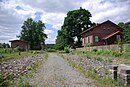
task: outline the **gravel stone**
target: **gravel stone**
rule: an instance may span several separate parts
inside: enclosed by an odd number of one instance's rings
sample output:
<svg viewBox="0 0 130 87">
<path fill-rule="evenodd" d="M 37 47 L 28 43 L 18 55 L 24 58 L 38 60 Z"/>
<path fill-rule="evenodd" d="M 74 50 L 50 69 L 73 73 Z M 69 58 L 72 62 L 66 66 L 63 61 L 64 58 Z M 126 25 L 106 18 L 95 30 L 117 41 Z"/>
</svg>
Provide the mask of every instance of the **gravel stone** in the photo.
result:
<svg viewBox="0 0 130 87">
<path fill-rule="evenodd" d="M 35 77 L 30 79 L 29 80 L 30 83 L 36 87 L 97 87 L 93 84 L 95 83 L 90 79 L 84 77 L 77 71 L 71 67 L 69 66 L 68 62 L 59 56 L 55 53 L 50 53 L 48 57 L 48 60 L 41 66 L 43 67 L 39 69 L 38 73 L 36 73 Z"/>
</svg>

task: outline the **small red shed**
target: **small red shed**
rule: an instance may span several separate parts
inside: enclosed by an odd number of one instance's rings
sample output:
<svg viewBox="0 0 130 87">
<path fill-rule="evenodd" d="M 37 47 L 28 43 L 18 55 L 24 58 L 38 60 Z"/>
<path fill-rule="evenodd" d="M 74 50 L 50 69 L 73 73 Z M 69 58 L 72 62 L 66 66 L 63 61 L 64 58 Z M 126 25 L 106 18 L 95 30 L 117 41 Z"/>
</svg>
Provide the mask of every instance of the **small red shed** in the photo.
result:
<svg viewBox="0 0 130 87">
<path fill-rule="evenodd" d="M 8 42 L 11 42 L 11 48 L 14 48 L 19 47 L 23 49 L 24 50 L 29 50 L 30 47 L 28 43 L 24 41 L 20 40 L 12 40 Z"/>
</svg>

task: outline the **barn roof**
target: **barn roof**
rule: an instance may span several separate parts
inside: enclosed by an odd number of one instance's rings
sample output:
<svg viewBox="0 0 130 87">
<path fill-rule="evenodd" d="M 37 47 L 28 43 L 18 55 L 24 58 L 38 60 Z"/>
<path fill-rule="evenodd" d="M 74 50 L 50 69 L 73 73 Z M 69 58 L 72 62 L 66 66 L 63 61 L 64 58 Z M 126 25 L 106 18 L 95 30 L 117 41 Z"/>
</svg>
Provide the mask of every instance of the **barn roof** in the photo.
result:
<svg viewBox="0 0 130 87">
<path fill-rule="evenodd" d="M 104 22 L 95 26 L 88 29 L 82 32 L 81 34 L 83 34 L 91 30 L 96 28 L 97 27 L 102 25 L 107 22 L 109 22 L 117 26 L 121 29 L 123 29 L 117 25 L 109 20 L 108 20 Z"/>
</svg>

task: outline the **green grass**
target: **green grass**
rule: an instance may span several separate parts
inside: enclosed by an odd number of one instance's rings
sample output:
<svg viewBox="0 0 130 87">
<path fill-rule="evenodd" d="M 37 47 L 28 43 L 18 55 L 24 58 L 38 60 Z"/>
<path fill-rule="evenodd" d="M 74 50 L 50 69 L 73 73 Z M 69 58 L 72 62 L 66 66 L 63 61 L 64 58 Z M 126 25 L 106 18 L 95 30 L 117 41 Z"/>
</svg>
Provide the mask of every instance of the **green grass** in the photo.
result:
<svg viewBox="0 0 130 87">
<path fill-rule="evenodd" d="M 1 62 L 13 59 L 19 58 L 23 58 L 29 56 L 33 56 L 37 55 L 30 52 L 20 52 L 21 55 L 19 55 L 19 52 L 14 52 L 16 53 L 10 53 L 12 54 L 8 53 L 2 54 L 5 56 L 2 58 L 0 58 L 0 62 Z"/>
<path fill-rule="evenodd" d="M 2 52 L 4 53 L 0 53 L 0 56 L 2 55 L 4 57 L 0 57 L 0 58 L 0 62 L 1 62 L 13 59 L 22 58 L 29 56 L 34 56 L 39 55 L 38 52 L 43 52 L 44 53 L 46 52 L 36 50 L 33 50 L 25 52 L 20 52 L 20 54 L 19 56 L 19 52 L 15 51 L 17 52 L 7 53 Z"/>
<path fill-rule="evenodd" d="M 93 51 L 89 52 L 91 51 L 83 51 L 85 52 L 79 51 L 75 51 L 75 54 L 77 54 L 84 57 L 89 58 L 87 59 L 96 58 L 98 60 L 102 61 L 103 60 L 111 63 L 113 59 L 114 60 L 118 60 L 117 61 L 119 60 L 121 64 L 122 63 L 129 64 L 130 62 L 130 52 L 125 52 L 121 53 L 112 51 L 95 51 L 97 52 Z"/>
</svg>

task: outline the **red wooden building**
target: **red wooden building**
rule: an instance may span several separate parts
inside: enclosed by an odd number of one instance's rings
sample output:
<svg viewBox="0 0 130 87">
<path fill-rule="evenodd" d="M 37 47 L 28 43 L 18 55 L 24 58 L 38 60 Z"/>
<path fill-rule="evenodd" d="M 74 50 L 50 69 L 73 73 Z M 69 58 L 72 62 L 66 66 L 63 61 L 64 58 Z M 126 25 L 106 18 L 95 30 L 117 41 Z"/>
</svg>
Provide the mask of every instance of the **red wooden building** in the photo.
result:
<svg viewBox="0 0 130 87">
<path fill-rule="evenodd" d="M 106 45 L 117 44 L 119 40 L 122 40 L 123 33 L 122 35 L 123 29 L 114 23 L 108 20 L 104 22 L 95 26 L 96 27 L 92 27 L 87 30 L 83 32 L 82 33 L 82 45 L 84 46 L 88 44 L 90 44 L 94 46 Z"/>
<path fill-rule="evenodd" d="M 20 40 L 13 40 L 8 42 L 11 42 L 11 48 L 14 48 L 19 47 L 24 50 L 29 50 L 30 47 L 28 43 L 24 41 Z"/>
</svg>

